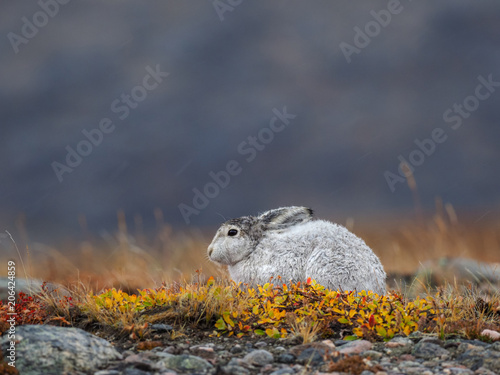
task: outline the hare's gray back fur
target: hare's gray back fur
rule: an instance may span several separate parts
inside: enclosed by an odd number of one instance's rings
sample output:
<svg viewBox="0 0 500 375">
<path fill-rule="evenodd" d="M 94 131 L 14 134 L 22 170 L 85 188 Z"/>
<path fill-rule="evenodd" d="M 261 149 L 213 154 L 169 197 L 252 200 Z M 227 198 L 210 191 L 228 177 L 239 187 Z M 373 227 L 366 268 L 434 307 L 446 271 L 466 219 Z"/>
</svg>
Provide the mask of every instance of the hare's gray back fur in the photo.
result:
<svg viewBox="0 0 500 375">
<path fill-rule="evenodd" d="M 228 265 L 229 272 L 233 280 L 254 285 L 267 283 L 271 277 L 282 276 L 282 281 L 303 282 L 310 277 L 322 285 L 331 289 L 350 290 L 371 290 L 379 294 L 385 293 L 385 283 L 386 275 L 378 258 L 362 240 L 342 226 L 321 220 L 312 220 L 312 210 L 302 207 L 287 207 L 269 211 L 258 217 L 249 216 L 227 221 L 221 226 L 208 250 L 211 260 Z M 233 237 L 227 236 L 230 229 L 238 230 L 238 234 Z"/>
</svg>

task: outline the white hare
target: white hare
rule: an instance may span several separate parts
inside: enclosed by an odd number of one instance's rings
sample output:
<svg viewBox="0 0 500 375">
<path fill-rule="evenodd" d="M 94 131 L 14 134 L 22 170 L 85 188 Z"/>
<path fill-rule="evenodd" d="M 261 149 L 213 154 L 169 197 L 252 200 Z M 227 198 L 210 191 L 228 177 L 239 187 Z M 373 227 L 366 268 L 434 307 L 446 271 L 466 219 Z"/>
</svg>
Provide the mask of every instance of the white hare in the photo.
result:
<svg viewBox="0 0 500 375">
<path fill-rule="evenodd" d="M 257 217 L 247 216 L 227 221 L 221 225 L 208 249 L 208 256 L 211 261 L 227 265 L 231 277 L 234 281 L 246 283 L 253 286 L 269 282 L 270 278 L 280 276 L 284 282 L 304 282 L 310 277 L 320 284 L 330 289 L 339 290 L 370 290 L 378 294 L 384 294 L 386 290 L 386 274 L 378 258 L 362 240 L 342 226 L 321 220 L 312 220 L 312 209 L 292 206 L 270 210 Z"/>
</svg>

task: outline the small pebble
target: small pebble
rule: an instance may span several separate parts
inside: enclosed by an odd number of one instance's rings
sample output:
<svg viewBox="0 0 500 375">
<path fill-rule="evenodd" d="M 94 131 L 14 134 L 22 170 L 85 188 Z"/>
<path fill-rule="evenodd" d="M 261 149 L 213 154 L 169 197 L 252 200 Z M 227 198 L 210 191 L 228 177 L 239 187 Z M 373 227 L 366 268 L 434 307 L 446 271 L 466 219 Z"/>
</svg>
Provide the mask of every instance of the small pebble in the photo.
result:
<svg viewBox="0 0 500 375">
<path fill-rule="evenodd" d="M 249 370 L 241 366 L 228 364 L 228 365 L 222 367 L 221 369 L 221 373 L 225 375 L 246 375 L 251 374 Z"/>
<path fill-rule="evenodd" d="M 500 332 L 495 331 L 487 329 L 486 329 L 481 332 L 481 335 L 486 336 L 492 339 L 493 340 L 500 340 Z"/>
<path fill-rule="evenodd" d="M 297 358 L 297 362 L 306 365 L 310 365 L 315 366 L 320 364 L 324 362 L 324 351 L 320 351 L 315 348 L 311 347 L 303 350 Z"/>
<path fill-rule="evenodd" d="M 230 353 L 236 354 L 241 353 L 243 350 L 241 346 L 242 345 L 237 344 L 233 346 L 230 351 L 232 352 Z"/>
<path fill-rule="evenodd" d="M 281 346 L 278 346 L 274 348 L 274 352 L 280 354 L 286 352 L 286 349 L 285 348 Z"/>
<path fill-rule="evenodd" d="M 295 370 L 289 367 L 284 367 L 269 374 L 272 375 L 290 375 L 295 374 Z"/>
<path fill-rule="evenodd" d="M 169 325 L 165 324 L 153 324 L 150 326 L 153 331 L 158 332 L 169 332 L 173 330 L 173 327 Z"/>
<path fill-rule="evenodd" d="M 265 350 L 259 349 L 261 350 L 255 350 L 247 354 L 243 359 L 243 361 L 249 364 L 257 366 L 263 366 L 272 362 L 273 360 L 273 355 L 269 352 Z"/>
<path fill-rule="evenodd" d="M 450 353 L 439 345 L 429 340 L 425 342 L 423 338 L 419 343 L 415 345 L 414 349 L 412 351 L 412 355 L 418 358 L 427 359 L 431 359 L 433 358 L 446 356 Z"/>
<path fill-rule="evenodd" d="M 384 354 L 374 350 L 366 350 L 368 351 L 364 351 L 362 355 L 366 358 L 370 358 L 377 361 L 383 356 L 383 355 Z"/>
<path fill-rule="evenodd" d="M 334 343 L 335 346 L 338 347 L 339 347 L 346 344 L 350 343 L 352 341 L 342 340 L 336 340 Z"/>
<path fill-rule="evenodd" d="M 341 346 L 338 351 L 343 354 L 359 354 L 367 350 L 373 349 L 372 348 L 373 344 L 370 342 L 366 340 L 356 340 L 358 341 L 353 341 L 348 343 Z"/>
<path fill-rule="evenodd" d="M 291 364 L 295 362 L 296 358 L 295 356 L 289 353 L 283 353 L 278 357 L 277 361 L 281 363 L 287 364 Z"/>
</svg>

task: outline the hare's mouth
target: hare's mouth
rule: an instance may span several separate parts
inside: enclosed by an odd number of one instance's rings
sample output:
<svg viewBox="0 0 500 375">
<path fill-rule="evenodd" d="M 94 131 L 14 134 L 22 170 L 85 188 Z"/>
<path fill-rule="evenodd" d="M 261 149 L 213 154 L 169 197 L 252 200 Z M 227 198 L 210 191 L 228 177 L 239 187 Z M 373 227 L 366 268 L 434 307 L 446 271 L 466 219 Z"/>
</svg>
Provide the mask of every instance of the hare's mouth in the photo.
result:
<svg viewBox="0 0 500 375">
<path fill-rule="evenodd" d="M 213 256 L 209 255 L 209 260 L 220 265 L 233 265 L 233 262 L 231 262 L 227 259 L 223 258 L 222 259 L 211 257 Z"/>
<path fill-rule="evenodd" d="M 211 261 L 218 264 L 229 264 L 225 262 L 225 261 L 224 257 L 216 256 L 219 254 L 215 253 L 214 255 L 214 248 L 211 246 L 209 246 L 207 250 L 208 258 Z"/>
<path fill-rule="evenodd" d="M 237 261 L 235 262 L 233 258 L 224 251 L 214 251 L 214 249 L 210 247 L 209 247 L 207 252 L 208 254 L 208 259 L 213 262 L 221 265 L 225 265 L 232 266 L 237 263 Z"/>
</svg>

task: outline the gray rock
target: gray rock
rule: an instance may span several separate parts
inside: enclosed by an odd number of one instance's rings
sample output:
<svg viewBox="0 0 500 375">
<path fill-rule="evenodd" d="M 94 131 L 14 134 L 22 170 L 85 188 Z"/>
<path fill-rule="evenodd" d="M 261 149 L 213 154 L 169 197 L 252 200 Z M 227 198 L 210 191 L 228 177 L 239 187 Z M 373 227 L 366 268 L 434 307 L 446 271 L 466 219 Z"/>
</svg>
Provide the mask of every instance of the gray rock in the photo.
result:
<svg viewBox="0 0 500 375">
<path fill-rule="evenodd" d="M 296 361 L 296 357 L 293 354 L 289 353 L 284 353 L 279 356 L 277 361 L 281 363 L 287 364 L 291 364 L 295 362 Z"/>
<path fill-rule="evenodd" d="M 467 351 L 480 351 L 481 349 L 482 348 L 465 342 L 462 342 L 459 346 L 457 350 L 457 354 L 462 354 L 466 352 Z"/>
<path fill-rule="evenodd" d="M 277 370 L 271 373 L 270 375 L 290 375 L 295 374 L 295 370 L 289 367 L 284 367 L 284 368 Z"/>
<path fill-rule="evenodd" d="M 121 375 L 122 373 L 121 371 L 115 370 L 102 370 L 94 373 L 94 375 Z"/>
<path fill-rule="evenodd" d="M 368 350 L 364 352 L 363 352 L 362 356 L 365 358 L 369 358 L 376 361 L 380 359 L 383 355 L 383 354 L 377 351 L 373 350 Z"/>
<path fill-rule="evenodd" d="M 475 346 L 482 347 L 488 347 L 490 344 L 487 343 L 476 339 L 474 340 L 462 340 L 463 343 L 467 343 Z"/>
<path fill-rule="evenodd" d="M 42 373 L 59 373 L 94 372 L 115 360 L 123 358 L 107 341 L 77 328 L 69 328 L 40 325 L 24 325 L 16 327 L 16 338 L 19 342 L 16 346 L 16 366 L 22 375 L 36 375 Z M 10 340 L 5 336 L 0 339 L 0 347 L 6 357 Z"/>
<path fill-rule="evenodd" d="M 121 374 L 124 375 L 152 375 L 153 373 L 149 371 L 145 371 L 137 368 L 131 367 L 124 369 Z"/>
<path fill-rule="evenodd" d="M 338 350 L 340 353 L 345 354 L 359 354 L 367 350 L 371 350 L 373 346 L 374 345 L 370 342 L 366 340 L 355 340 L 357 341 L 352 341 L 347 343 L 347 344 L 341 346 Z"/>
<path fill-rule="evenodd" d="M 165 324 L 154 324 L 150 326 L 153 331 L 161 333 L 162 332 L 169 332 L 173 330 L 173 327 L 169 325 Z"/>
<path fill-rule="evenodd" d="M 179 372 L 192 373 L 206 373 L 214 367 L 210 363 L 205 360 L 201 358 L 196 356 L 183 354 L 184 355 L 174 355 L 161 359 L 158 364 L 162 365 L 169 369 Z"/>
<path fill-rule="evenodd" d="M 452 375 L 473 375 L 474 373 L 472 370 L 464 368 L 456 367 L 449 367 L 451 368 L 447 368 L 447 372 L 450 371 L 448 372 Z"/>
<path fill-rule="evenodd" d="M 263 341 L 260 341 L 256 343 L 253 345 L 257 348 L 263 348 L 269 345 L 267 343 Z"/>
<path fill-rule="evenodd" d="M 273 355 L 269 352 L 265 350 L 254 350 L 246 355 L 243 359 L 246 363 L 257 366 L 263 366 L 270 363 L 274 361 Z"/>
<path fill-rule="evenodd" d="M 324 361 L 324 357 L 325 351 L 321 350 L 321 351 L 313 347 L 311 347 L 303 350 L 297 358 L 297 362 L 301 364 L 314 366 L 322 364 Z"/>
<path fill-rule="evenodd" d="M 421 375 L 424 370 L 422 367 L 405 367 L 399 366 L 399 371 L 404 374 L 407 375 Z"/>
<path fill-rule="evenodd" d="M 128 364 L 130 368 L 136 369 L 147 372 L 158 370 L 159 368 L 155 362 L 161 359 L 172 355 L 164 353 L 148 351 L 144 351 L 137 354 L 133 354 L 128 356 L 124 359 L 123 363 Z"/>
<path fill-rule="evenodd" d="M 38 279 L 33 279 L 15 278 L 15 290 L 17 295 L 20 292 L 30 295 L 36 294 L 42 291 L 41 284 L 42 286 L 42 281 Z M 62 285 L 50 283 L 46 283 L 46 290 L 54 293 L 59 296 L 69 296 L 71 295 L 69 291 L 65 289 Z M 5 301 L 8 296 L 8 288 L 10 280 L 6 277 L 0 277 L 0 300 Z"/>
<path fill-rule="evenodd" d="M 458 350 L 458 353 L 463 353 L 458 356 L 457 361 L 461 364 L 475 371 L 481 367 L 483 367 L 496 373 L 500 373 L 500 352 L 495 351 L 491 350 L 486 350 L 481 347 L 468 344 L 461 344 Z"/>
<path fill-rule="evenodd" d="M 401 368 L 418 367 L 422 366 L 421 365 L 420 363 L 413 361 L 403 361 L 397 365 Z"/>
<path fill-rule="evenodd" d="M 474 374 L 476 375 L 499 375 L 483 367 L 481 367 L 474 371 Z"/>
<path fill-rule="evenodd" d="M 234 358 L 231 358 L 227 365 L 232 366 L 241 366 L 243 367 L 249 365 L 246 362 L 239 358 L 238 358 L 232 357 Z"/>
<path fill-rule="evenodd" d="M 433 368 L 440 367 L 445 364 L 451 362 L 441 362 L 438 360 L 430 360 L 426 361 L 423 361 L 422 364 L 424 367 Z M 450 367 L 454 367 L 452 366 L 447 366 Z"/>
<path fill-rule="evenodd" d="M 454 349 L 458 348 L 463 341 L 459 339 L 453 339 L 451 340 L 446 340 L 443 345 L 444 348 L 447 349 Z"/>
<path fill-rule="evenodd" d="M 242 352 L 243 350 L 241 346 L 242 345 L 236 344 L 231 348 L 230 352 L 234 354 L 237 354 Z"/>
<path fill-rule="evenodd" d="M 498 342 L 493 343 L 491 347 L 492 349 L 497 351 L 500 352 L 500 341 L 496 341 Z"/>
<path fill-rule="evenodd" d="M 219 352 L 216 354 L 220 357 L 232 357 L 232 355 L 229 351 L 225 350 Z"/>
<path fill-rule="evenodd" d="M 424 334 L 423 333 L 419 331 L 414 331 L 416 332 L 412 332 L 408 337 L 410 339 L 414 342 L 417 342 L 421 340 L 424 336 Z"/>
<path fill-rule="evenodd" d="M 249 370 L 241 366 L 228 364 L 228 365 L 222 367 L 221 369 L 221 373 L 225 375 L 246 375 L 251 374 Z"/>
<path fill-rule="evenodd" d="M 413 346 L 414 344 L 412 340 L 406 337 L 396 337 L 392 339 L 385 344 L 386 347 L 407 346 Z"/>
<path fill-rule="evenodd" d="M 352 341 L 344 340 L 336 340 L 334 343 L 335 346 L 338 347 L 339 347 L 346 344 L 350 343 Z"/>
<path fill-rule="evenodd" d="M 475 281 L 476 283 L 487 282 L 495 284 L 500 281 L 500 268 L 498 264 L 492 263 L 479 262 L 475 260 L 464 258 L 459 258 L 443 257 L 436 260 L 429 260 L 422 263 L 417 273 L 416 278 L 429 281 L 435 285 L 444 285 L 446 281 L 453 281 L 460 283 Z"/>
<path fill-rule="evenodd" d="M 432 343 L 441 346 L 443 346 L 444 342 L 442 340 L 435 336 L 425 336 L 418 342 L 421 343 Z"/>
<path fill-rule="evenodd" d="M 395 356 L 400 356 L 403 354 L 410 354 L 414 345 L 413 341 L 408 338 L 402 337 L 396 337 L 391 340 L 385 344 L 385 352 Z"/>
<path fill-rule="evenodd" d="M 416 358 L 431 359 L 437 357 L 445 356 L 449 354 L 448 350 L 444 349 L 440 346 L 434 343 L 430 342 L 425 342 L 421 341 L 417 344 L 416 344 L 412 351 L 412 353 Z"/>
<path fill-rule="evenodd" d="M 196 345 L 189 348 L 192 355 L 198 356 L 205 359 L 211 359 L 215 357 L 216 355 L 215 351 L 214 351 L 213 347 L 204 346 L 200 345 Z M 226 351 L 221 351 L 218 355 L 223 356 L 226 354 L 230 354 Z"/>
</svg>

